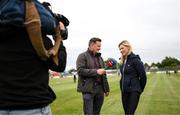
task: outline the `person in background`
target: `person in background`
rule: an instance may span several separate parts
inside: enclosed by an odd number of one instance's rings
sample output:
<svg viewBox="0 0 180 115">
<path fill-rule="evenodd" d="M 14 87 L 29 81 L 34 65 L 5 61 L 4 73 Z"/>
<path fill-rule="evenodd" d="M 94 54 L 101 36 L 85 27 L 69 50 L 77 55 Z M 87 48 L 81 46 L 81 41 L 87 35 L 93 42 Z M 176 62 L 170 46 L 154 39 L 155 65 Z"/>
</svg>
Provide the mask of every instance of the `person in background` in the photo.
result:
<svg viewBox="0 0 180 115">
<path fill-rule="evenodd" d="M 109 87 L 106 75 L 106 71 L 102 68 L 104 68 L 104 64 L 103 60 L 99 51 L 101 48 L 101 39 L 94 37 L 89 40 L 89 45 L 88 50 L 84 52 L 79 55 L 76 62 L 78 76 L 78 83 L 77 90 L 78 92 L 82 92 L 83 102 L 83 110 L 85 115 L 99 115 L 100 113 L 101 108 L 103 104 L 104 99 L 104 95 L 107 96 L 108 96 L 109 92 Z"/>
<path fill-rule="evenodd" d="M 76 73 L 74 73 L 73 76 L 74 83 L 76 83 L 77 78 L 76 77 Z"/>
<path fill-rule="evenodd" d="M 130 44 L 127 40 L 123 40 L 125 41 L 120 42 L 118 46 L 119 49 L 121 54 L 120 63 L 120 70 L 121 76 L 120 85 L 122 101 L 123 108 L 126 115 L 133 115 L 138 105 L 139 99 L 141 94 L 144 90 L 146 83 L 146 73 L 142 62 L 139 56 L 134 54 L 132 51 L 132 48 Z"/>
</svg>

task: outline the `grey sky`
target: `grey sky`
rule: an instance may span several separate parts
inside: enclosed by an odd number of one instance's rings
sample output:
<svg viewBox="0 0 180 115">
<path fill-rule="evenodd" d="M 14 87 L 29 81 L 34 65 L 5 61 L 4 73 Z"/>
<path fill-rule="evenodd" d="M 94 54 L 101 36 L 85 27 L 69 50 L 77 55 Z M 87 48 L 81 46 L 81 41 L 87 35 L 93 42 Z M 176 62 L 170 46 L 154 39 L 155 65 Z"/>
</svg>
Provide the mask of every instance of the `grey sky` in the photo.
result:
<svg viewBox="0 0 180 115">
<path fill-rule="evenodd" d="M 106 60 L 108 57 L 112 57 L 118 59 L 120 54 L 117 47 L 119 42 L 125 39 L 129 40 L 133 47 L 133 51 L 135 54 L 139 54 L 143 61 L 149 63 L 161 61 L 165 56 L 171 56 L 180 59 L 180 0 L 52 0 L 48 0 L 51 4 L 54 12 L 60 13 L 66 16 L 70 20 L 69 31 L 69 36 L 68 40 L 64 41 L 67 48 L 68 56 L 67 69 L 75 67 L 75 62 L 78 54 L 86 50 L 87 50 L 88 41 L 92 37 L 100 37 L 102 40 L 102 55 Z"/>
</svg>

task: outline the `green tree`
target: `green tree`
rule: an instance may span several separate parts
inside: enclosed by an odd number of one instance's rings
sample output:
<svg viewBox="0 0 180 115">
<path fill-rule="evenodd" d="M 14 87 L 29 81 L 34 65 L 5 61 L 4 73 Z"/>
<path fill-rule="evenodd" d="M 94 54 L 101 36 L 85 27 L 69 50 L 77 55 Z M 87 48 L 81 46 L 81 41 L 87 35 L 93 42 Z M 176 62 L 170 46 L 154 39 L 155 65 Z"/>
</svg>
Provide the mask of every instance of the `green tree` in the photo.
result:
<svg viewBox="0 0 180 115">
<path fill-rule="evenodd" d="M 144 63 L 144 67 L 146 70 L 146 71 L 150 69 L 150 65 L 149 67 L 148 63 Z"/>
<path fill-rule="evenodd" d="M 160 68 L 169 69 L 174 69 L 178 67 L 179 65 L 180 67 L 180 61 L 178 59 L 171 57 L 164 57 L 166 58 L 162 60 L 161 64 L 158 65 L 162 67 Z"/>
<path fill-rule="evenodd" d="M 159 68 L 162 68 L 163 67 L 161 63 L 159 62 L 155 65 Z"/>
</svg>

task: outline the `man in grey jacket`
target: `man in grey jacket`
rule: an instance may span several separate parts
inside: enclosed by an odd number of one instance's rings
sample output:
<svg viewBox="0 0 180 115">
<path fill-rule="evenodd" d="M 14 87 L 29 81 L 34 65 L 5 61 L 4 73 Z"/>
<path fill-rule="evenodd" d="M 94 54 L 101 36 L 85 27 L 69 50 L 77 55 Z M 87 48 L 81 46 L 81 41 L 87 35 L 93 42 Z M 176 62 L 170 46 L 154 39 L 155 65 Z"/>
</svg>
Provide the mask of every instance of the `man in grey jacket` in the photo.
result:
<svg viewBox="0 0 180 115">
<path fill-rule="evenodd" d="M 99 52 L 100 48 L 101 50 L 101 39 L 94 37 L 89 40 L 89 45 L 88 50 L 82 53 L 78 56 L 76 64 L 79 78 L 78 81 L 77 91 L 80 92 L 82 92 L 83 100 L 83 106 L 84 114 L 87 115 L 96 115 L 100 114 L 100 111 L 103 104 L 104 99 L 104 95 L 107 96 L 108 96 L 109 92 L 109 87 L 106 75 L 106 71 L 102 68 L 104 68 L 104 63 L 100 53 Z"/>
</svg>

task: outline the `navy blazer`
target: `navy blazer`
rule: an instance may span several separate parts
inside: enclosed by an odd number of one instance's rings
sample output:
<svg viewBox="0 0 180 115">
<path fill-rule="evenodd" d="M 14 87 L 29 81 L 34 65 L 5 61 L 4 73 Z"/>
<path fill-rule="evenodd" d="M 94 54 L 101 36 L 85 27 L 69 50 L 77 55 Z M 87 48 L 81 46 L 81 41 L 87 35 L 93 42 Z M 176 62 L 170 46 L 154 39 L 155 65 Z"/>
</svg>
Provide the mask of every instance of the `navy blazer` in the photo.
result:
<svg viewBox="0 0 180 115">
<path fill-rule="evenodd" d="M 134 54 L 135 53 L 130 53 L 132 54 L 128 55 L 126 62 L 121 65 L 120 68 L 121 76 L 120 85 L 121 91 L 126 92 L 130 92 L 137 91 L 141 93 L 144 89 L 146 84 L 147 76 L 146 78 L 146 73 L 142 62 L 139 56 Z"/>
</svg>

